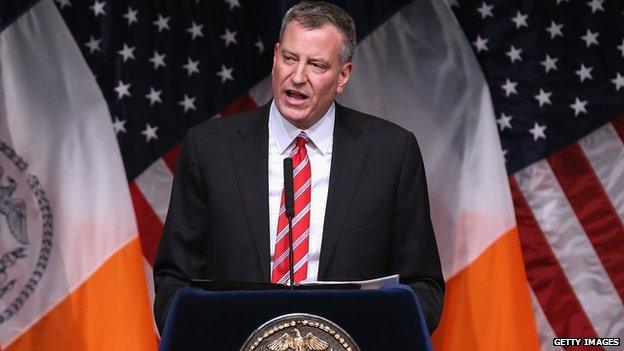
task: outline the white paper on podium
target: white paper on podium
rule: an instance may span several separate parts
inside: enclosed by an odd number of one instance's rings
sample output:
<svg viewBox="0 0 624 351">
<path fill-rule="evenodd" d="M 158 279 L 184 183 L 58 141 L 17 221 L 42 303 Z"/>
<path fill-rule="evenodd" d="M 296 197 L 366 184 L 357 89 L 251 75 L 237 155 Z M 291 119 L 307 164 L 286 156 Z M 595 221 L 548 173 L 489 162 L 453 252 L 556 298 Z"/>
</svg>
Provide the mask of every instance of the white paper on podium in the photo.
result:
<svg viewBox="0 0 624 351">
<path fill-rule="evenodd" d="M 398 273 L 393 275 L 387 276 L 374 279 L 358 281 L 303 281 L 296 285 L 305 286 L 323 285 L 344 284 L 355 284 L 359 285 L 361 290 L 368 290 L 379 289 L 385 286 L 395 284 L 399 284 L 399 277 Z"/>
</svg>

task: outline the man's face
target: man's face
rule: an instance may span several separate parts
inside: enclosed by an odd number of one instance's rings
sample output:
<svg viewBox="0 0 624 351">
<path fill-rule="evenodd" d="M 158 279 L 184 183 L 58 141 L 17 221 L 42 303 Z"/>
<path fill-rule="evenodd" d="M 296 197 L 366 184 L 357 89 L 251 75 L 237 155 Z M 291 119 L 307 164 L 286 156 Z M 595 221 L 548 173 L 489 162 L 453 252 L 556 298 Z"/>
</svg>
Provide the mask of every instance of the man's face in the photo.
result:
<svg viewBox="0 0 624 351">
<path fill-rule="evenodd" d="M 296 21 L 292 21 L 285 27 L 281 42 L 275 45 L 272 73 L 272 89 L 276 105 L 281 114 L 292 124 L 301 129 L 306 129 L 313 125 L 323 116 L 333 101 L 336 95 L 343 91 L 351 73 L 352 62 L 340 63 L 339 55 L 344 39 L 339 29 L 330 24 L 326 24 L 316 29 L 308 30 Z"/>
</svg>

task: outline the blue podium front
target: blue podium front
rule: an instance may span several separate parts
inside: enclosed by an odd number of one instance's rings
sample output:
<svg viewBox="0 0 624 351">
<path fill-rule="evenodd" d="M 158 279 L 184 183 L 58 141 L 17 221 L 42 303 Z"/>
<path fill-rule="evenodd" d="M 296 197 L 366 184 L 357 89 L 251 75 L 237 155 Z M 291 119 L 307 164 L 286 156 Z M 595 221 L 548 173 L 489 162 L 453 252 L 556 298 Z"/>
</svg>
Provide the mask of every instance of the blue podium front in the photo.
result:
<svg viewBox="0 0 624 351">
<path fill-rule="evenodd" d="M 185 288 L 178 291 L 171 306 L 160 345 L 160 351 L 197 350 L 238 351 L 253 332 L 267 321 L 286 314 L 297 313 L 305 313 L 319 316 L 327 319 L 338 325 L 352 337 L 362 351 L 401 350 L 431 350 L 429 336 L 421 308 L 415 294 L 409 287 L 402 285 L 392 285 L 376 290 L 296 290 L 219 292 L 207 291 L 197 288 Z"/>
</svg>

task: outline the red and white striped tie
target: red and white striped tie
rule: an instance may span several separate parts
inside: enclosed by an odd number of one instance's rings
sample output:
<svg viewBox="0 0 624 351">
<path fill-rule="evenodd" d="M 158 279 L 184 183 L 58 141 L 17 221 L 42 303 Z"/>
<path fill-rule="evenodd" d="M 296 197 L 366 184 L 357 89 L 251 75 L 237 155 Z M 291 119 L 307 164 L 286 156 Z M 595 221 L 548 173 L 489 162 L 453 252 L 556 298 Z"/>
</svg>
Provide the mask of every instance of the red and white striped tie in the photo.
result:
<svg viewBox="0 0 624 351">
<path fill-rule="evenodd" d="M 307 275 L 309 243 L 311 188 L 311 168 L 305 145 L 309 137 L 302 131 L 296 139 L 296 144 L 292 151 L 290 156 L 293 160 L 294 204 L 295 215 L 292 220 L 294 267 L 294 281 L 298 282 L 306 279 Z M 289 281 L 289 255 L 288 222 L 285 212 L 285 200 L 284 191 L 282 191 L 281 202 L 278 219 L 277 233 L 272 276 L 272 282 L 286 285 Z"/>
</svg>

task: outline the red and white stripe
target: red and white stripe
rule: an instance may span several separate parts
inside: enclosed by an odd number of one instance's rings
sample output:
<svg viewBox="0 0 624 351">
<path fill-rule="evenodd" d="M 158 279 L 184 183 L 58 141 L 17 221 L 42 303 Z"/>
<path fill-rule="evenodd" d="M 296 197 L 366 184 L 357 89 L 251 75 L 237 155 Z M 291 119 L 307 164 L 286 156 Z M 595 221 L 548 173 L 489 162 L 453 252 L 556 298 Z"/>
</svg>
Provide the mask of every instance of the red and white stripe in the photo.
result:
<svg viewBox="0 0 624 351">
<path fill-rule="evenodd" d="M 564 349 L 560 347 L 552 347 L 552 341 L 556 336 L 537 299 L 532 290 L 530 293 L 532 306 L 535 313 L 535 322 L 538 330 L 540 331 L 539 336 L 540 347 L 542 350 L 561 351 Z"/>
<path fill-rule="evenodd" d="M 527 275 L 536 300 L 536 315 L 538 325 L 546 325 L 539 317 L 543 315 L 551 328 L 540 328 L 541 339 L 546 341 L 554 335 L 561 337 L 624 337 L 624 261 L 621 256 L 624 245 L 623 203 L 624 173 L 624 117 L 605 125 L 578 141 L 559 150 L 545 159 L 514 174 L 511 181 Z M 551 349 L 552 343 L 543 342 L 544 349 Z"/>
</svg>

